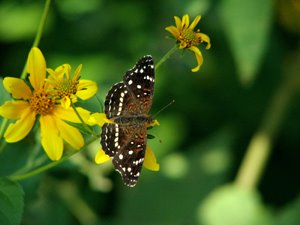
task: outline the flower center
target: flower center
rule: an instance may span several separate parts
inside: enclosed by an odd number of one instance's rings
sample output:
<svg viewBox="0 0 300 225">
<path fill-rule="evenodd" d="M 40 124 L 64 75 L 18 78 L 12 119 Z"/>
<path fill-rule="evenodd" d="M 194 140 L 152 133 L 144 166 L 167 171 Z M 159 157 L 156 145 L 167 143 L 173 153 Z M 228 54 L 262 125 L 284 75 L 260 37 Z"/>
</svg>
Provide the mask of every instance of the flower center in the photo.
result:
<svg viewBox="0 0 300 225">
<path fill-rule="evenodd" d="M 60 84 L 55 87 L 56 96 L 60 98 L 67 97 L 71 97 L 71 96 L 76 94 L 77 90 L 78 83 L 79 83 L 78 81 L 74 81 L 66 79 L 59 83 Z"/>
<path fill-rule="evenodd" d="M 42 115 L 46 115 L 49 114 L 53 111 L 55 104 L 54 100 L 48 97 L 50 96 L 44 91 L 46 90 L 40 89 L 42 90 L 35 91 L 29 101 L 31 109 L 37 113 Z"/>
<path fill-rule="evenodd" d="M 193 30 L 187 29 L 183 29 L 181 34 L 178 39 L 181 43 L 184 43 L 185 47 L 188 48 L 192 46 L 195 46 L 201 43 L 202 41 L 202 39 L 196 34 L 200 32 L 198 29 L 195 33 Z"/>
</svg>

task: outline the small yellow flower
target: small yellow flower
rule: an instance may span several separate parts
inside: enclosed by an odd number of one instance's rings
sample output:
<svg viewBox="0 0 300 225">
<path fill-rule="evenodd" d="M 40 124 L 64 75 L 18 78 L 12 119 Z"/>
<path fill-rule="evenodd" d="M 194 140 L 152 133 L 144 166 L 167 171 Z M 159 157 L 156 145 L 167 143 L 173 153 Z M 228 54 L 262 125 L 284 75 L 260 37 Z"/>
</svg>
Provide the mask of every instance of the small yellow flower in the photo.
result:
<svg viewBox="0 0 300 225">
<path fill-rule="evenodd" d="M 6 90 L 11 94 L 15 101 L 6 101 L 0 108 L 0 116 L 16 121 L 11 123 L 10 123 L 4 134 L 6 141 L 11 143 L 20 141 L 30 132 L 37 118 L 39 118 L 41 135 L 41 143 L 50 160 L 58 160 L 61 158 L 63 151 L 63 141 L 65 141 L 75 149 L 79 149 L 84 145 L 84 140 L 81 133 L 75 128 L 63 121 L 79 123 L 79 119 L 72 108 L 66 109 L 59 104 L 55 104 L 55 99 L 51 97 L 48 90 L 50 86 L 45 82 L 46 74 L 46 63 L 43 54 L 38 48 L 35 47 L 31 49 L 28 58 L 27 68 L 29 75 L 29 81 L 33 89 L 33 90 L 21 79 L 10 77 L 4 78 L 3 83 Z M 81 108 L 77 108 L 77 110 L 84 121 L 88 121 L 90 116 L 90 112 Z"/>
<path fill-rule="evenodd" d="M 182 49 L 188 49 L 193 52 L 194 52 L 198 65 L 194 68 L 193 67 L 192 72 L 198 72 L 203 62 L 203 57 L 201 52 L 197 46 L 203 42 L 207 43 L 206 49 L 209 49 L 211 47 L 210 40 L 209 36 L 203 33 L 200 33 L 200 29 L 194 30 L 201 18 L 201 16 L 197 16 L 191 24 L 190 25 L 189 15 L 185 14 L 180 20 L 180 18 L 176 16 L 174 17 L 176 26 L 169 26 L 165 28 L 165 29 L 173 35 L 176 39 L 179 44 L 179 48 Z"/>
<path fill-rule="evenodd" d="M 143 166 L 148 169 L 154 171 L 159 171 L 159 165 L 153 152 L 150 148 L 148 144 L 146 148 L 144 163 Z M 89 120 L 89 124 L 98 125 L 101 127 L 102 127 L 104 123 L 112 123 L 114 122 L 108 119 L 107 120 L 105 113 L 96 113 L 92 114 L 90 119 Z M 105 154 L 105 153 L 101 148 L 96 155 L 95 160 L 95 161 L 97 164 L 101 164 L 111 159 L 110 158 L 108 155 Z M 158 121 L 156 119 L 155 122 L 149 126 L 159 125 Z"/>
<path fill-rule="evenodd" d="M 71 104 L 71 102 L 76 102 L 78 97 L 83 100 L 87 100 L 95 95 L 97 91 L 97 85 L 95 82 L 88 80 L 79 80 L 82 67 L 80 64 L 75 71 L 73 78 L 71 78 L 71 67 L 68 63 L 58 67 L 54 70 L 50 69 L 51 68 L 47 69 L 48 73 L 50 74 L 47 80 L 47 82 L 52 86 L 52 90 L 51 94 L 56 97 L 55 98 L 59 99 L 63 107 L 68 108 Z"/>
</svg>

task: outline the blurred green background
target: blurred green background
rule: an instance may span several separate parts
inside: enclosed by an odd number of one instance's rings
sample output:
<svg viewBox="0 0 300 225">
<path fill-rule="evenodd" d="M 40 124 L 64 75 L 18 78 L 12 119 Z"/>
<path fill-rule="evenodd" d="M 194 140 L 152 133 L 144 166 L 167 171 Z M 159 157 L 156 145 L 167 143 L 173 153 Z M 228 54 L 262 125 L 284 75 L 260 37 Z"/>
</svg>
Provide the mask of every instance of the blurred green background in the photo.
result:
<svg viewBox="0 0 300 225">
<path fill-rule="evenodd" d="M 39 47 L 44 54 L 48 67 L 54 68 L 68 62 L 74 70 L 79 64 L 83 63 L 82 78 L 95 80 L 99 86 L 98 98 L 102 101 L 111 86 L 122 79 L 124 72 L 133 66 L 137 59 L 146 54 L 152 54 L 156 63 L 175 43 L 163 28 L 174 24 L 173 15 L 181 16 L 187 13 L 193 18 L 197 15 L 203 15 L 198 28 L 211 37 L 212 48 L 208 51 L 200 46 L 205 61 L 199 73 L 192 73 L 191 69 L 197 64 L 194 55 L 188 51 L 179 51 L 161 66 L 156 73 L 155 95 L 152 110 L 152 115 L 174 99 L 175 103 L 159 114 L 157 118 L 161 125 L 148 131 L 157 138 L 148 141 L 162 168 L 157 172 L 144 170 L 136 187 L 130 188 L 124 186 L 118 173 L 114 172 L 111 163 L 96 165 L 93 161 L 95 153 L 100 146 L 99 140 L 63 164 L 45 173 L 21 182 L 25 192 L 25 204 L 22 225 L 90 225 L 94 224 L 125 225 L 214 225 L 257 224 L 294 225 L 299 224 L 300 200 L 299 192 L 300 182 L 299 170 L 300 148 L 300 107 L 299 84 L 291 93 L 274 139 L 269 160 L 257 188 L 257 192 L 246 196 L 225 186 L 235 179 L 249 142 L 268 115 L 271 100 L 283 84 L 292 77 L 300 77 L 300 50 L 299 46 L 300 24 L 300 0 L 254 0 L 250 1 L 228 0 L 145 1 L 131 0 L 116 1 L 94 0 L 57 0 L 52 2 L 45 30 Z M 22 0 L 1 0 L 0 5 L 0 43 L 1 49 L 0 76 L 20 76 L 36 32 L 43 9 L 44 1 Z M 5 176 L 15 171 L 23 165 L 32 151 L 30 141 L 31 136 L 20 143 L 9 146 L 0 156 L 0 175 Z M 226 223 L 226 211 L 229 207 L 242 217 L 243 223 Z M 94 98 L 83 105 L 92 111 L 101 111 L 101 104 Z M 211 204 L 218 201 L 218 196 L 225 202 L 211 218 Z M 237 199 L 223 200 L 227 192 L 232 192 Z M 253 215 L 255 220 L 248 219 L 246 215 Z M 214 198 L 209 198 L 214 191 Z"/>
</svg>

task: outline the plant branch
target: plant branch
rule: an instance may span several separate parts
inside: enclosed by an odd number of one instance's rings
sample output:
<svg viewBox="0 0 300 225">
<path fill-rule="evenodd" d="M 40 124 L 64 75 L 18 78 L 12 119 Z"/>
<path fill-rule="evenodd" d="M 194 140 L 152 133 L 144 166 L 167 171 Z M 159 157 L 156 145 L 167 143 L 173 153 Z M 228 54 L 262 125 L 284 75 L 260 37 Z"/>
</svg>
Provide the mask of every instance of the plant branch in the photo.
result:
<svg viewBox="0 0 300 225">
<path fill-rule="evenodd" d="M 236 178 L 235 183 L 244 188 L 249 189 L 255 188 L 260 180 L 268 159 L 271 152 L 273 140 L 276 134 L 279 129 L 281 123 L 287 110 L 290 102 L 292 98 L 300 86 L 299 67 L 295 64 L 299 65 L 300 55 L 298 58 L 290 68 L 295 67 L 286 74 L 286 79 L 273 95 L 273 97 L 265 114 L 262 124 L 254 135 L 250 142 L 244 158 L 241 165 Z"/>
<path fill-rule="evenodd" d="M 51 0 L 46 0 L 44 7 L 43 13 L 40 21 L 36 35 L 33 43 L 32 47 L 38 47 L 39 44 L 41 39 L 42 35 L 46 22 L 46 21 L 48 14 L 51 2 Z M 25 79 L 27 74 L 27 61 L 26 61 L 22 72 L 20 77 L 21 79 Z"/>
</svg>

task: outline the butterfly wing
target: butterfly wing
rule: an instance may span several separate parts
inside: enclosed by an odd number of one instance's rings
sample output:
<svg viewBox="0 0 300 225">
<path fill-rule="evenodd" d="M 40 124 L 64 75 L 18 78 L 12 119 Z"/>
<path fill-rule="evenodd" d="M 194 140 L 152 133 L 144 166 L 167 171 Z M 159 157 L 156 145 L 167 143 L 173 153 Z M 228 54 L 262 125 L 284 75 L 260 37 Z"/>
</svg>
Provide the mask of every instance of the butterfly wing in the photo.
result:
<svg viewBox="0 0 300 225">
<path fill-rule="evenodd" d="M 127 134 L 126 141 L 122 147 L 117 151 L 113 159 L 113 164 L 116 170 L 121 174 L 124 184 L 131 187 L 135 186 L 141 173 L 142 167 L 144 160 L 146 145 L 146 137 L 147 133 L 146 126 L 138 125 L 129 125 L 131 126 L 125 125 L 127 126 L 120 126 L 120 127 L 124 134 Z"/>
<path fill-rule="evenodd" d="M 113 164 L 115 168 L 122 176 L 123 182 L 128 186 L 132 187 L 136 184 L 141 172 L 142 167 L 144 159 L 146 146 L 146 137 L 147 133 L 146 126 L 142 124 L 140 125 L 125 125 L 105 123 L 102 129 L 101 140 L 101 144 L 103 149 L 106 154 L 113 158 Z"/>
<path fill-rule="evenodd" d="M 105 104 L 105 113 L 107 118 L 111 119 L 116 123 L 105 123 L 102 128 L 101 139 L 101 144 L 103 149 L 106 154 L 113 158 L 113 163 L 116 169 L 121 175 L 125 184 L 132 187 L 136 184 L 141 172 L 144 159 L 147 139 L 147 124 L 149 123 L 147 114 L 149 113 L 152 103 L 154 88 L 154 66 L 152 57 L 148 55 L 141 58 L 133 68 L 126 72 L 124 76 L 123 81 L 116 84 L 110 89 L 106 97 Z"/>
<path fill-rule="evenodd" d="M 119 150 L 120 152 L 121 146 L 123 147 L 127 141 L 127 138 L 124 132 L 124 129 L 120 129 L 120 125 L 119 125 L 115 123 L 105 123 L 102 128 L 101 137 L 101 144 L 102 148 L 106 155 L 111 156 L 109 157 L 114 157 Z"/>
<path fill-rule="evenodd" d="M 126 72 L 124 76 L 124 81 L 116 84 L 110 89 L 106 97 L 105 104 L 105 113 L 108 118 L 120 117 L 125 116 L 147 114 L 150 110 L 152 103 L 153 94 L 154 90 L 154 66 L 152 57 L 148 55 L 141 58 L 133 68 Z"/>
<path fill-rule="evenodd" d="M 105 113 L 108 119 L 109 118 L 120 117 L 127 113 L 128 109 L 131 109 L 132 105 L 134 105 L 135 100 L 132 94 L 128 89 L 126 85 L 122 82 L 121 82 L 112 86 L 112 87 L 109 91 L 106 97 L 105 104 Z"/>
<path fill-rule="evenodd" d="M 135 98 L 138 103 L 139 108 L 135 112 L 141 114 L 147 114 L 150 110 L 152 104 L 152 100 L 154 92 L 154 87 L 155 75 L 154 64 L 152 56 L 146 55 L 139 60 L 133 68 L 126 72 L 124 76 L 124 83 Z"/>
</svg>

